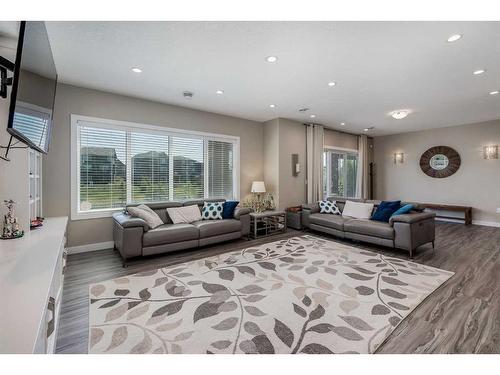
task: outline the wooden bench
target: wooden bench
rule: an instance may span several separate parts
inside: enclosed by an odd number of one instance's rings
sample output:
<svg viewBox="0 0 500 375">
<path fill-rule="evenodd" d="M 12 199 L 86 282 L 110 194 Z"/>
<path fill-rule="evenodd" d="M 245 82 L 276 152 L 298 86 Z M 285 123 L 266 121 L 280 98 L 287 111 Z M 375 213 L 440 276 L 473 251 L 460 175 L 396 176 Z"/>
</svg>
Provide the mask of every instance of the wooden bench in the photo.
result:
<svg viewBox="0 0 500 375">
<path fill-rule="evenodd" d="M 438 214 L 435 217 L 447 219 L 464 220 L 465 225 L 472 225 L 472 207 L 453 205 L 436 204 L 424 203 L 419 204 L 427 209 L 438 210 L 458 212 L 464 212 L 464 218 L 459 217 L 449 216 Z"/>
</svg>

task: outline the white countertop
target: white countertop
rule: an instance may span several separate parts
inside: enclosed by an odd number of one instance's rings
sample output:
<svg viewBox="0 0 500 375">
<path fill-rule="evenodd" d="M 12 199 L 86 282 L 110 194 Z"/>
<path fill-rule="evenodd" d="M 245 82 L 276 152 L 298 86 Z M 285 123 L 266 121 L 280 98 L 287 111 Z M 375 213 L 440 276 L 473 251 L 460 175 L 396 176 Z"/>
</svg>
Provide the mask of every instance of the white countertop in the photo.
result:
<svg viewBox="0 0 500 375">
<path fill-rule="evenodd" d="M 0 317 L 0 353 L 32 353 L 34 348 L 43 315 L 45 311 L 54 270 L 63 243 L 68 217 L 45 218 L 43 227 L 33 230 L 27 229 L 24 237 L 11 240 L 0 240 L 0 294 L 1 298 Z"/>
</svg>

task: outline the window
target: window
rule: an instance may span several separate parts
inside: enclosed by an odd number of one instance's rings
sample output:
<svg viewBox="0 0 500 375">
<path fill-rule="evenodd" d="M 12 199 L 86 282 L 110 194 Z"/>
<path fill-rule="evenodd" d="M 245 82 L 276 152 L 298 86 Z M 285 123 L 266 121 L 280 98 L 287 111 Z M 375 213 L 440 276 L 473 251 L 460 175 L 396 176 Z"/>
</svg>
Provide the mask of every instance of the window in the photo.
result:
<svg viewBox="0 0 500 375">
<path fill-rule="evenodd" d="M 325 149 L 323 156 L 323 188 L 325 197 L 332 196 L 339 197 L 352 198 L 356 197 L 357 168 L 358 160 L 358 156 L 357 151 L 348 151 L 333 149 Z"/>
<path fill-rule="evenodd" d="M 128 203 L 135 203 L 192 199 L 215 198 L 233 199 L 238 197 L 239 187 L 237 170 L 239 157 L 239 138 L 151 126 L 134 124 L 109 120 L 95 119 L 72 115 L 72 219 L 110 216 L 111 212 L 122 208 Z"/>
</svg>

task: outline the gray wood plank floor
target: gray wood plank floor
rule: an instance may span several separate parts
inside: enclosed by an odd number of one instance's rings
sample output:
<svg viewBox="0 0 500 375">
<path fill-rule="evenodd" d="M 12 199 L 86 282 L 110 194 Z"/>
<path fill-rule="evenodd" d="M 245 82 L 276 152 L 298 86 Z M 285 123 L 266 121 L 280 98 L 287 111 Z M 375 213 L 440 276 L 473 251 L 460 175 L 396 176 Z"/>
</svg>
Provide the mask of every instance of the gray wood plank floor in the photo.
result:
<svg viewBox="0 0 500 375">
<path fill-rule="evenodd" d="M 405 319 L 379 349 L 378 353 L 500 353 L 500 228 L 486 227 L 447 223 L 437 223 L 436 252 L 427 244 L 418 250 L 413 261 L 451 271 L 456 273 L 448 282 L 430 296 Z M 106 250 L 70 255 L 65 276 L 61 316 L 57 342 L 57 353 L 87 353 L 88 333 L 88 285 L 93 283 L 164 266 L 201 258 L 302 234 L 304 233 L 290 229 L 287 233 L 253 241 L 240 240 L 193 250 L 140 259 L 131 262 L 129 268 L 122 268 L 120 256 L 115 250 Z M 405 253 L 376 246 L 347 241 L 342 241 L 353 246 L 403 258 L 407 257 Z M 340 241 L 334 238 L 316 233 L 311 233 L 334 241 Z"/>
</svg>

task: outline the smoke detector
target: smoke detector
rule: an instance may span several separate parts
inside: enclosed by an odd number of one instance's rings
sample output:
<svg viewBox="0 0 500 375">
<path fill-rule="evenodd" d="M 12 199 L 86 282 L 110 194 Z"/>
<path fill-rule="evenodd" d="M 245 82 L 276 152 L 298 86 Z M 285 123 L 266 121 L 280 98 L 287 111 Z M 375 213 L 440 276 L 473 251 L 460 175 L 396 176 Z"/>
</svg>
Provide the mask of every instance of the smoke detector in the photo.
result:
<svg viewBox="0 0 500 375">
<path fill-rule="evenodd" d="M 192 99 L 193 95 L 194 95 L 193 92 L 188 91 L 184 91 L 183 93 L 183 97 L 187 99 Z"/>
</svg>

